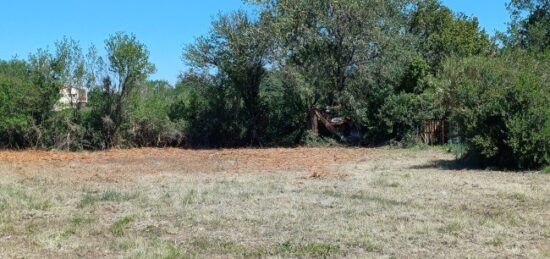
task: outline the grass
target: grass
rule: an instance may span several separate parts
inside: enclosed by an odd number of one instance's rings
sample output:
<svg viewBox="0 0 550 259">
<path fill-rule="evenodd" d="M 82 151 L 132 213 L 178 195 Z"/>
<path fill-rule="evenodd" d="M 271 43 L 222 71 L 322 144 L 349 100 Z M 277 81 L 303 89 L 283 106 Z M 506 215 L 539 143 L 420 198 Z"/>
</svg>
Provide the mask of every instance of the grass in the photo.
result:
<svg viewBox="0 0 550 259">
<path fill-rule="evenodd" d="M 517 192 L 505 193 L 507 192 L 502 192 L 498 195 L 502 198 L 513 200 L 519 202 L 526 202 L 528 199 L 527 195 L 523 193 Z"/>
<path fill-rule="evenodd" d="M 544 174 L 550 174 L 550 166 L 548 166 L 544 168 L 541 172 Z"/>
<path fill-rule="evenodd" d="M 109 230 L 113 236 L 120 237 L 124 236 L 125 232 L 125 231 L 128 227 L 129 224 L 134 220 L 133 217 L 129 216 L 124 216 L 116 221 L 110 226 Z"/>
<path fill-rule="evenodd" d="M 7 210 L 10 206 L 21 207 L 33 210 L 38 210 L 45 211 L 51 208 L 52 204 L 50 200 L 46 198 L 42 197 L 37 193 L 30 196 L 27 191 L 22 188 L 17 188 L 12 186 L 2 185 L 0 183 L 0 212 Z"/>
<path fill-rule="evenodd" d="M 49 258 L 97 257 L 104 258 L 335 258 L 341 257 L 360 258 L 411 258 L 516 257 L 543 258 L 549 255 L 548 240 L 550 236 L 550 188 L 548 175 L 532 173 L 506 173 L 493 171 L 455 170 L 430 166 L 435 161 L 451 161 L 455 156 L 438 149 L 381 149 L 250 150 L 177 152 L 172 155 L 153 150 L 140 155 L 117 153 L 105 161 L 71 159 L 69 163 L 27 161 L 20 163 L 0 163 L 0 257 Z M 321 178 L 307 178 L 311 171 L 327 172 Z M 344 159 L 338 155 L 344 152 L 353 159 Z"/>
<path fill-rule="evenodd" d="M 457 158 L 461 158 L 465 156 L 467 152 L 467 149 L 465 145 L 463 144 L 456 144 L 450 142 L 442 147 L 448 152 L 452 154 Z"/>
<path fill-rule="evenodd" d="M 137 196 L 136 194 L 122 193 L 115 191 L 110 190 L 100 193 L 86 193 L 83 197 L 78 205 L 79 208 L 83 208 L 89 206 L 91 206 L 99 202 L 122 202 L 131 200 L 136 198 Z"/>
<path fill-rule="evenodd" d="M 464 226 L 459 222 L 452 222 L 444 227 L 439 229 L 441 233 L 450 234 L 457 233 L 463 230 Z"/>
<path fill-rule="evenodd" d="M 487 242 L 486 244 L 489 245 L 493 246 L 498 247 L 502 246 L 504 243 L 504 241 L 502 237 L 498 236 L 494 238 Z"/>
<path fill-rule="evenodd" d="M 276 251 L 276 254 L 282 254 L 300 256 L 305 256 L 322 257 L 324 258 L 335 255 L 340 254 L 340 248 L 338 245 L 330 244 L 319 243 L 299 244 L 295 243 L 291 241 L 286 241 L 278 246 L 278 251 Z"/>
<path fill-rule="evenodd" d="M 358 200 L 362 202 L 372 202 L 384 207 L 395 206 L 405 206 L 408 204 L 405 202 L 401 202 L 396 200 L 383 197 L 370 194 L 369 193 L 364 191 L 360 191 L 351 195 L 350 198 L 353 199 Z"/>
</svg>

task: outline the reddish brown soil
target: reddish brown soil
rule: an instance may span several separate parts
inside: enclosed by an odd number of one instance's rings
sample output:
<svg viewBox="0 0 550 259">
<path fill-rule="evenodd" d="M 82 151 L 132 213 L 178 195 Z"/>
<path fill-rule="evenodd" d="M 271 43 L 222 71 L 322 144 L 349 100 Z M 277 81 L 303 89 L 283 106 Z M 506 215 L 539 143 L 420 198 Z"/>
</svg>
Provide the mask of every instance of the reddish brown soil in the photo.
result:
<svg viewBox="0 0 550 259">
<path fill-rule="evenodd" d="M 145 149 L 114 150 L 99 152 L 78 152 L 40 151 L 0 151 L 0 165 L 21 174 L 28 175 L 54 174 L 58 176 L 90 179 L 90 177 L 112 180 L 146 174 L 175 173 L 234 173 L 305 172 L 314 178 L 326 176 L 329 172 L 336 173 L 335 166 L 364 160 L 370 151 L 366 149 L 336 148 L 299 148 L 285 149 L 281 148 L 267 149 L 231 149 L 209 150 L 163 149 L 143 148 Z"/>
</svg>

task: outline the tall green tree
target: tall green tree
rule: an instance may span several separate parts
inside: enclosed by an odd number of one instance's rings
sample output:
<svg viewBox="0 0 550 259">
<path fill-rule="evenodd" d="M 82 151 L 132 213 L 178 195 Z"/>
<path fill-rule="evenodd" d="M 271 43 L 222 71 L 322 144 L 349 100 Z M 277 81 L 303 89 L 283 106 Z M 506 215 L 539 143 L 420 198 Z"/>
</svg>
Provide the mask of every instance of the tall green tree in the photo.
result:
<svg viewBox="0 0 550 259">
<path fill-rule="evenodd" d="M 350 117 L 366 128 L 375 128 L 377 110 L 399 80 L 403 72 L 402 65 L 411 55 L 413 49 L 409 35 L 405 34 L 409 1 L 394 0 L 390 1 L 362 0 L 336 0 L 322 1 L 300 0 L 296 1 L 284 0 L 273 0 L 271 1 L 258 1 L 264 9 L 262 16 L 271 23 L 271 34 L 277 39 L 274 48 L 275 68 L 285 73 L 285 78 L 296 82 L 284 84 L 288 87 L 296 87 L 295 93 L 299 94 L 310 109 L 325 109 L 329 107 L 341 107 L 333 112 L 337 115 Z M 307 127 L 307 120 L 302 123 Z"/>
<path fill-rule="evenodd" d="M 423 58 L 429 63 L 432 73 L 441 68 L 443 62 L 449 57 L 465 57 L 490 54 L 492 49 L 492 43 L 489 37 L 484 30 L 480 28 L 477 18 L 471 18 L 461 14 L 455 14 L 447 7 L 441 4 L 440 0 L 421 0 L 417 5 L 413 13 L 411 18 L 409 31 L 419 37 L 419 45 Z"/>
<path fill-rule="evenodd" d="M 417 50 L 409 60 L 403 64 L 405 71 L 399 84 L 394 91 L 384 102 L 377 118 L 384 123 L 391 138 L 398 140 L 406 144 L 416 144 L 420 139 L 420 131 L 427 120 L 445 120 L 448 115 L 445 108 L 448 104 L 440 100 L 441 88 L 435 84 L 434 76 L 440 72 L 446 59 L 455 57 L 462 58 L 474 56 L 486 56 L 493 52 L 493 44 L 489 37 L 479 26 L 477 19 L 454 13 L 438 0 L 422 0 L 416 2 L 412 9 L 408 23 L 407 32 L 411 35 Z"/>
<path fill-rule="evenodd" d="M 184 58 L 192 68 L 203 73 L 214 72 L 229 84 L 243 103 L 240 119 L 245 124 L 247 141 L 251 144 L 257 144 L 259 137 L 259 127 L 261 118 L 260 85 L 266 73 L 266 66 L 268 51 L 270 47 L 269 36 L 262 28 L 261 23 L 254 21 L 242 10 L 229 15 L 221 15 L 212 23 L 212 27 L 208 36 L 199 38 L 196 43 L 187 47 L 184 54 Z"/>
<path fill-rule="evenodd" d="M 8 62 L 4 61 L 0 61 L 0 146 L 15 148 L 25 144 L 23 137 L 32 122 L 30 116 L 33 108 L 30 104 L 35 97 L 32 82 L 24 79 L 28 76 L 28 65 L 23 61 L 13 60 Z"/>
<path fill-rule="evenodd" d="M 119 32 L 109 37 L 105 42 L 109 69 L 112 74 L 103 80 L 104 88 L 105 93 L 113 100 L 107 104 L 114 106 L 107 110 L 104 121 L 112 123 L 114 138 L 112 144 L 118 144 L 119 131 L 123 124 L 127 122 L 126 113 L 127 99 L 133 89 L 146 80 L 149 75 L 155 72 L 155 67 L 149 60 L 149 52 L 146 46 L 142 43 L 138 41 L 135 35 Z"/>
<path fill-rule="evenodd" d="M 508 7 L 512 15 L 512 20 L 509 31 L 511 39 L 507 43 L 513 47 L 519 47 L 538 51 L 546 49 L 550 46 L 550 0 L 511 0 Z"/>
<path fill-rule="evenodd" d="M 48 119 L 52 112 L 53 106 L 59 97 L 59 86 L 51 77 L 51 69 L 50 64 L 46 61 L 49 56 L 46 52 L 42 51 L 31 56 L 31 63 L 22 60 L 0 61 L 0 147 L 24 148 L 25 147 L 41 147 L 44 139 L 41 126 Z"/>
<path fill-rule="evenodd" d="M 86 75 L 86 65 L 85 56 L 79 43 L 75 40 L 64 37 L 63 39 L 55 43 L 55 53 L 53 57 L 52 64 L 56 79 L 68 86 L 75 87 L 82 87 L 85 85 Z"/>
</svg>

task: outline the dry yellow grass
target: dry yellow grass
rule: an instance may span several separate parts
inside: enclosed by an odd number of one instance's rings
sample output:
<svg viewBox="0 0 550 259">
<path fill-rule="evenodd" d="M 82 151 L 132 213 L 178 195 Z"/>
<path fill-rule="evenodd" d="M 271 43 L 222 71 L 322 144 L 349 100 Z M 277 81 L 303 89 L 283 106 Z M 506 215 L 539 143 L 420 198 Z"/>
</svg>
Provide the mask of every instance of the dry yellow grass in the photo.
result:
<svg viewBox="0 0 550 259">
<path fill-rule="evenodd" d="M 468 170 L 453 170 L 437 166 L 453 158 L 437 149 L 415 150 L 368 149 L 301 149 L 192 150 L 156 149 L 122 150 L 96 153 L 26 152 L 0 152 L 0 258 L 116 257 L 167 258 L 192 257 L 357 257 L 416 258 L 515 257 L 544 258 L 550 256 L 550 175 Z"/>
</svg>

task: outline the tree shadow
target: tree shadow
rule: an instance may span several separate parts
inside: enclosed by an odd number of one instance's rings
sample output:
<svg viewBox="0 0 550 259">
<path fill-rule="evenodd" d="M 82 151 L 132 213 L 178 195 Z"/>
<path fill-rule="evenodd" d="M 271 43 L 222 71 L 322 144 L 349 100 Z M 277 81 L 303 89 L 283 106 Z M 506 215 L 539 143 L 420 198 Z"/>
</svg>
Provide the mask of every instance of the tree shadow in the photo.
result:
<svg viewBox="0 0 550 259">
<path fill-rule="evenodd" d="M 455 160 L 433 160 L 425 164 L 412 166 L 408 169 L 419 170 L 430 169 L 453 170 L 453 171 L 460 170 L 484 170 L 487 168 L 478 164 L 466 161 L 462 159 L 457 159 Z"/>
</svg>

